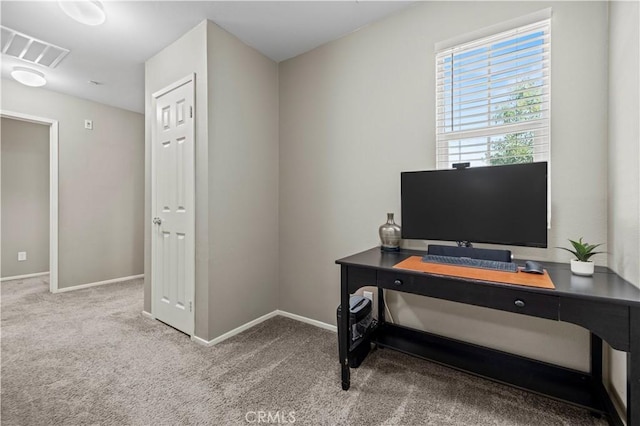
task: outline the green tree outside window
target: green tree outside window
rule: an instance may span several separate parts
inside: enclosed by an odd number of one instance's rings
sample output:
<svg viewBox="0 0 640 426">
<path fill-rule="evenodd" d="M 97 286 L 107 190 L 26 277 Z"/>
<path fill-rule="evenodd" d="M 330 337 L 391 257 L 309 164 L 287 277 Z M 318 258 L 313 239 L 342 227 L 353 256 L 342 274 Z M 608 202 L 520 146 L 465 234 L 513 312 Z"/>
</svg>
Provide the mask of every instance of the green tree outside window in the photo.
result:
<svg viewBox="0 0 640 426">
<path fill-rule="evenodd" d="M 489 143 L 489 151 L 485 156 L 485 160 L 491 165 L 502 165 L 533 162 L 534 146 L 534 133 L 530 131 L 524 132 L 512 133 Z M 511 98 L 511 102 L 507 103 L 500 107 L 494 117 L 495 122 L 506 124 L 538 119 L 541 117 L 541 101 L 540 96 L 542 95 L 540 87 L 534 87 L 532 83 L 527 83 L 518 87 L 515 94 Z"/>
</svg>

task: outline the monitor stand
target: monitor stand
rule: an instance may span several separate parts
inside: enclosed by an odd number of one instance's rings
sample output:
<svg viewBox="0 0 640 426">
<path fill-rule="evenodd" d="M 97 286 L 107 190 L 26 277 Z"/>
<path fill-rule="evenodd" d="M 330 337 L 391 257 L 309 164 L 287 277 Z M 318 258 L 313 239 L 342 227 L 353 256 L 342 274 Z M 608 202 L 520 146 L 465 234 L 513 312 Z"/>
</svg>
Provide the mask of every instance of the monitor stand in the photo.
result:
<svg viewBox="0 0 640 426">
<path fill-rule="evenodd" d="M 473 248 L 469 242 L 464 245 L 457 246 L 429 245 L 426 253 L 432 255 L 458 257 L 466 257 L 476 259 L 489 260 L 503 262 L 512 262 L 512 254 L 510 250 L 490 249 L 485 249 Z"/>
</svg>

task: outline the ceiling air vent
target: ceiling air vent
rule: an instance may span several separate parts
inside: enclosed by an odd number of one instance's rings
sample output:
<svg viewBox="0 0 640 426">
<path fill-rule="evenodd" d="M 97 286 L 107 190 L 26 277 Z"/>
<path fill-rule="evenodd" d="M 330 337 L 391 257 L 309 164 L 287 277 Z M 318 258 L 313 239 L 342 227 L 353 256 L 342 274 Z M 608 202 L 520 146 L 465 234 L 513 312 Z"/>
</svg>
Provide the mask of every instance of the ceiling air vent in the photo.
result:
<svg viewBox="0 0 640 426">
<path fill-rule="evenodd" d="M 54 45 L 8 28 L 4 26 L 0 26 L 1 31 L 0 44 L 2 53 L 30 63 L 36 64 L 50 68 L 55 68 L 60 62 L 69 52 L 69 50 Z"/>
</svg>

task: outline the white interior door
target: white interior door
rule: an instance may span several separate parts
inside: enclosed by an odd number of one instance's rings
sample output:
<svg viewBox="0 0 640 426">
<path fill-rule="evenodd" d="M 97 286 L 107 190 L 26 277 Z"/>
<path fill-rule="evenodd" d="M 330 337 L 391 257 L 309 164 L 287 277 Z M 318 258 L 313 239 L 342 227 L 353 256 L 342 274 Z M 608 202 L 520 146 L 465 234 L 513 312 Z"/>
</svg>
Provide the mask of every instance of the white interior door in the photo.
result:
<svg viewBox="0 0 640 426">
<path fill-rule="evenodd" d="M 195 187 L 194 176 L 194 76 L 191 75 L 154 94 L 155 116 L 152 138 L 152 312 L 154 317 L 190 335 L 194 335 L 195 241 L 194 237 L 195 225 L 194 198 Z"/>
</svg>

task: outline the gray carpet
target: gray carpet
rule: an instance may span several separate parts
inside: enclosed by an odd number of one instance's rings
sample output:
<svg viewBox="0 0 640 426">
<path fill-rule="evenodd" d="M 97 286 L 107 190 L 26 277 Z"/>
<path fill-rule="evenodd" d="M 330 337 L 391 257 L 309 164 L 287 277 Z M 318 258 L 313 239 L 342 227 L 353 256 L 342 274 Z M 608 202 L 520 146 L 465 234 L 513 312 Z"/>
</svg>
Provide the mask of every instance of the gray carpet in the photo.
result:
<svg viewBox="0 0 640 426">
<path fill-rule="evenodd" d="M 192 342 L 184 335 L 161 323 L 142 317 L 142 282 L 138 280 L 54 295 L 48 293 L 47 279 L 36 278 L 1 283 L 1 420 L 3 425 L 73 425 L 77 424 L 136 425 L 211 424 L 215 425 L 258 424 L 258 411 L 265 412 L 262 422 L 335 425 L 594 425 L 607 423 L 591 417 L 587 411 L 500 385 L 388 350 L 374 352 L 359 369 L 353 370 L 351 391 L 341 391 L 335 333 L 278 316 L 214 347 L 203 347 Z"/>
</svg>

